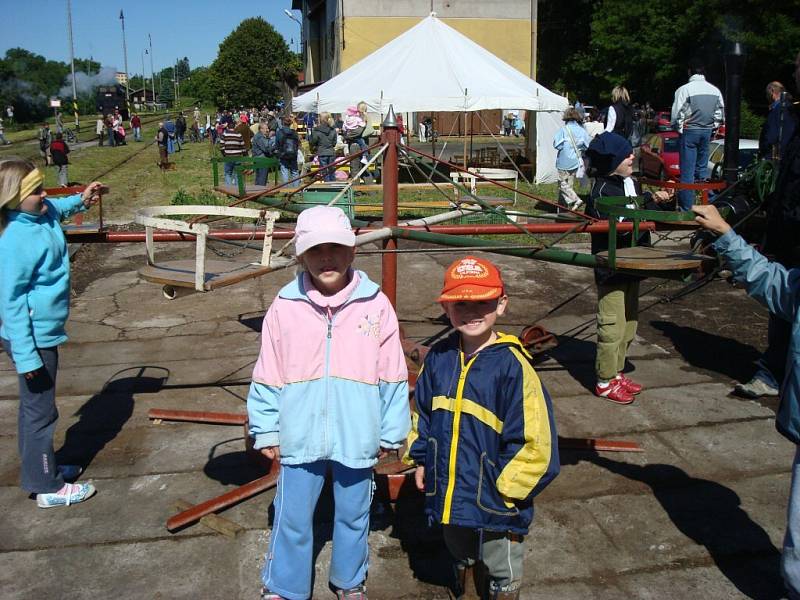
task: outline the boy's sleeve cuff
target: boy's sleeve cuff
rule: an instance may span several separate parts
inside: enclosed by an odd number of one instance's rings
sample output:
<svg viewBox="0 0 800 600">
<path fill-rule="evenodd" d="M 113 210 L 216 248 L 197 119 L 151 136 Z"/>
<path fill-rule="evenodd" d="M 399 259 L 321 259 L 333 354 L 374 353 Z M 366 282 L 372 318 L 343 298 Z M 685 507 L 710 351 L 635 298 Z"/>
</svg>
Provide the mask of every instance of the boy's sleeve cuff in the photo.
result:
<svg viewBox="0 0 800 600">
<path fill-rule="evenodd" d="M 731 229 L 714 241 L 712 245 L 716 251 L 723 251 L 727 250 L 732 243 L 740 236 L 733 231 L 735 230 Z"/>
<path fill-rule="evenodd" d="M 269 433 L 259 434 L 255 436 L 254 449 L 260 449 L 264 448 L 269 447 L 279 446 L 280 440 L 279 436 L 279 432 L 267 432 Z"/>
</svg>

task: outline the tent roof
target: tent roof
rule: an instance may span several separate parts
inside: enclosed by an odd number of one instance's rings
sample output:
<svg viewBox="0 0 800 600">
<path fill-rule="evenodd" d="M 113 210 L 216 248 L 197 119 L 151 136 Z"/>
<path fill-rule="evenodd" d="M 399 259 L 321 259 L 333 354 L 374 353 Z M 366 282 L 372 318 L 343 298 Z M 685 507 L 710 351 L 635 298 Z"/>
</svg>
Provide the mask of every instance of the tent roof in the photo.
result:
<svg viewBox="0 0 800 600">
<path fill-rule="evenodd" d="M 397 112 L 438 111 L 470 111 L 501 108 L 540 111 L 562 111 L 569 105 L 566 99 L 548 90 L 440 20 L 433 13 L 418 24 L 335 77 L 293 100 L 293 109 L 299 111 L 340 112 L 362 100 L 368 104 L 371 112 L 385 113 L 391 103 Z"/>
</svg>

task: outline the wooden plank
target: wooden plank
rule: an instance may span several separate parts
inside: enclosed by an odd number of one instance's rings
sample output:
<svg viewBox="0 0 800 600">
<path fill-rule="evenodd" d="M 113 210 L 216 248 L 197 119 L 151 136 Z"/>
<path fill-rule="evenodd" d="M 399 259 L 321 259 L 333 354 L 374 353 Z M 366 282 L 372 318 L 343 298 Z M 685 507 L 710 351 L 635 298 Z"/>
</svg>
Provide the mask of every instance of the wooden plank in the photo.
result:
<svg viewBox="0 0 800 600">
<path fill-rule="evenodd" d="M 230 538 L 234 538 L 246 529 L 242 526 L 228 519 L 212 513 L 200 518 L 199 523 L 207 528 L 226 536 Z M 185 511 L 193 508 L 193 505 L 187 501 L 179 499 L 174 504 L 176 510 Z"/>
<path fill-rule="evenodd" d="M 268 267 L 257 264 L 232 262 L 215 260 L 207 260 L 205 266 L 204 289 L 210 290 L 234 284 L 252 278 L 259 277 L 275 269 Z M 178 287 L 195 288 L 195 259 L 184 260 L 168 261 L 142 267 L 139 271 L 139 275 L 144 279 L 153 283 Z"/>
<path fill-rule="evenodd" d="M 616 248 L 616 254 L 615 267 L 619 269 L 650 270 L 659 270 L 663 271 L 676 270 L 689 270 L 699 268 L 703 262 L 714 261 L 712 257 L 694 254 L 686 250 L 666 249 L 637 246 L 631 247 Z M 600 264 L 608 265 L 608 251 L 596 253 Z"/>
</svg>

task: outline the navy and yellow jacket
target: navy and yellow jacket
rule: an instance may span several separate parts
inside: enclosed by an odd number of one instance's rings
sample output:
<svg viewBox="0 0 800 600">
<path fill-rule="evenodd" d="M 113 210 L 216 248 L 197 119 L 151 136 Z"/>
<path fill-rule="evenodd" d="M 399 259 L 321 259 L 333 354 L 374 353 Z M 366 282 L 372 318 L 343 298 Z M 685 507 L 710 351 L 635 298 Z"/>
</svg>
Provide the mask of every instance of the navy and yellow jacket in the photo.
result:
<svg viewBox="0 0 800 600">
<path fill-rule="evenodd" d="M 413 415 L 406 462 L 425 467 L 426 513 L 438 522 L 480 529 L 526 534 L 533 518 L 533 498 L 556 477 L 560 468 L 556 430 L 550 398 L 529 361 L 530 356 L 515 336 L 499 334 L 497 341 L 468 358 L 460 350 L 460 336 L 457 332 L 432 348 L 426 358 L 415 388 L 416 411 Z"/>
</svg>

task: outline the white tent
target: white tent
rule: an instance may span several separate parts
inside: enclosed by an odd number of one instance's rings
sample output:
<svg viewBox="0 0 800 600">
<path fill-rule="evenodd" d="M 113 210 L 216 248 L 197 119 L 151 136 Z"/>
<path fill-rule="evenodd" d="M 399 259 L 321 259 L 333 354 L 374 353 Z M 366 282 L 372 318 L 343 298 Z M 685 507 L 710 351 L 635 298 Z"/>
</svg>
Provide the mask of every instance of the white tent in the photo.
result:
<svg viewBox="0 0 800 600">
<path fill-rule="evenodd" d="M 567 99 L 548 90 L 432 15 L 335 77 L 293 100 L 292 105 L 294 111 L 340 112 L 362 100 L 368 104 L 370 111 L 385 114 L 392 104 L 396 113 L 426 111 L 474 111 L 486 109 L 505 109 L 530 110 L 536 112 L 537 149 L 536 182 L 555 182 L 557 178 L 552 140 L 561 124 L 561 114 L 568 105 Z"/>
</svg>

